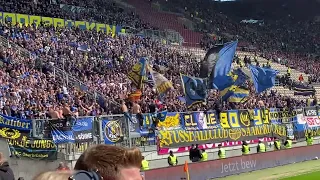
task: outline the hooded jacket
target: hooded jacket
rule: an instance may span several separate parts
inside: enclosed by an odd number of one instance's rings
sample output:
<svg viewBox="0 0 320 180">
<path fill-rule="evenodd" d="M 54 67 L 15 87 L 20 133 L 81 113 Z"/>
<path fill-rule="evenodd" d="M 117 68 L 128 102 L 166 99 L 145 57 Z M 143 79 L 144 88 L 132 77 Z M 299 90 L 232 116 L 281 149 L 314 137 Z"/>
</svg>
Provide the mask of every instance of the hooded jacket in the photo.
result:
<svg viewBox="0 0 320 180">
<path fill-rule="evenodd" d="M 9 166 L 8 162 L 5 162 L 1 164 L 0 167 L 0 180 L 15 180 L 14 175 L 12 170 Z"/>
</svg>

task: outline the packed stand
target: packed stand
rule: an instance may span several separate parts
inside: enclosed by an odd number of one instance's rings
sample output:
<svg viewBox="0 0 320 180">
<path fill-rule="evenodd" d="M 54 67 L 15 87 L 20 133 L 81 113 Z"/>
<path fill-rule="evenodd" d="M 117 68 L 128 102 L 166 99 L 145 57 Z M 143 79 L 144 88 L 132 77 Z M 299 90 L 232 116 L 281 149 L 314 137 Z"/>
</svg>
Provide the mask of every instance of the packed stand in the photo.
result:
<svg viewBox="0 0 320 180">
<path fill-rule="evenodd" d="M 53 118 L 62 118 L 69 115 L 78 116 L 92 115 L 92 111 L 94 110 L 94 105 L 88 96 L 84 93 L 74 88 L 69 89 L 62 85 L 62 79 L 54 76 L 50 69 L 44 66 L 39 68 L 34 61 L 34 59 L 21 56 L 16 49 L 4 49 L 2 48 L 0 52 L 0 113 L 9 116 L 32 119 Z M 7 63 L 9 62 L 20 62 L 18 63 Z"/>
<path fill-rule="evenodd" d="M 8 38 L 12 42 L 18 44 L 31 52 L 32 56 L 42 61 L 42 64 L 53 64 L 68 72 L 82 81 L 87 85 L 88 90 L 92 92 L 96 91 L 103 95 L 107 100 L 102 109 L 95 104 L 89 115 L 110 114 L 121 113 L 121 109 L 113 103 L 128 96 L 134 89 L 127 77 L 127 73 L 140 57 L 148 57 L 150 64 L 152 64 L 155 70 L 164 69 L 163 72 L 167 78 L 173 82 L 176 90 L 169 92 L 163 100 L 164 105 L 163 108 L 172 111 L 186 111 L 185 105 L 179 101 L 178 96 L 183 96 L 179 74 L 182 73 L 197 76 L 199 71 L 199 65 L 195 57 L 190 54 L 181 54 L 176 49 L 163 45 L 159 42 L 148 39 L 135 36 L 119 36 L 113 37 L 102 32 L 90 31 L 84 31 L 77 29 L 58 28 L 39 26 L 37 29 L 32 26 L 22 27 L 8 23 L 2 25 L 1 32 L 4 37 Z M 226 109 L 235 108 L 235 105 L 229 104 L 220 105 L 219 94 L 215 91 L 210 93 L 209 100 L 206 105 L 198 106 L 193 110 L 218 109 L 224 110 Z M 142 112 L 149 112 L 151 106 L 157 98 L 154 90 L 151 86 L 147 86 L 143 92 L 141 104 Z M 250 107 L 257 106 L 254 100 L 249 100 L 245 107 Z M 86 49 L 78 49 L 81 45 L 85 45 Z M 261 96 L 259 99 L 265 100 L 266 96 Z M 275 106 L 272 103 L 263 106 Z M 79 103 L 74 106 L 79 109 Z"/>
<path fill-rule="evenodd" d="M 32 15 L 36 15 L 48 17 L 60 18 L 74 20 L 86 21 L 103 23 L 111 25 L 117 25 L 128 26 L 132 28 L 140 30 L 142 29 L 149 28 L 149 24 L 144 24 L 135 13 L 129 10 L 129 11 L 117 6 L 114 2 L 110 1 L 101 0 L 87 1 L 82 0 L 80 1 L 74 1 L 62 0 L 64 1 L 54 0 L 49 1 L 47 0 L 29 0 L 25 1 L 19 0 L 0 0 L 0 11 L 5 12 L 18 13 Z"/>
<path fill-rule="evenodd" d="M 219 38 L 225 41 L 232 39 L 238 39 L 245 42 L 244 46 L 250 47 L 249 50 L 259 51 L 272 59 L 279 59 L 286 61 L 285 65 L 308 74 L 312 74 L 311 82 L 320 82 L 319 75 L 319 68 L 320 64 L 318 63 L 320 48 L 320 29 L 319 16 L 320 3 L 316 1 L 311 1 L 307 4 L 302 1 L 291 1 L 281 0 L 283 1 L 233 2 L 222 2 L 207 1 L 203 2 L 195 1 L 173 1 L 163 2 L 164 5 L 174 7 L 173 9 L 179 12 L 185 13 L 191 19 L 198 24 L 199 29 L 209 34 L 202 39 L 201 45 L 206 49 L 217 43 Z M 249 19 L 258 20 L 257 22 L 245 23 L 240 21 Z M 183 3 L 184 8 L 178 5 Z M 303 9 L 307 9 L 307 11 L 300 11 Z"/>
</svg>

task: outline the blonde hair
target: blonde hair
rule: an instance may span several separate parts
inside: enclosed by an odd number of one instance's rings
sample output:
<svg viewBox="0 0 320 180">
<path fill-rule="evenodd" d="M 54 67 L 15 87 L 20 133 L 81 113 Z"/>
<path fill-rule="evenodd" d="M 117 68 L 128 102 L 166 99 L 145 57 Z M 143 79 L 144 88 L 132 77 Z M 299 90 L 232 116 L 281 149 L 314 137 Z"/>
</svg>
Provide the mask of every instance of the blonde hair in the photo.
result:
<svg viewBox="0 0 320 180">
<path fill-rule="evenodd" d="M 71 171 L 48 171 L 50 172 L 45 172 L 40 174 L 33 179 L 34 180 L 68 180 L 68 178 L 72 175 Z"/>
<path fill-rule="evenodd" d="M 85 151 L 76 164 L 75 170 L 80 170 L 91 171 L 98 170 L 99 174 L 106 180 L 117 180 L 119 176 L 120 172 L 122 168 L 129 168 L 133 167 L 140 168 L 141 166 L 142 156 L 140 150 L 136 148 L 129 149 L 117 146 L 113 146 L 100 144 L 101 145 L 96 145 L 91 147 Z"/>
</svg>

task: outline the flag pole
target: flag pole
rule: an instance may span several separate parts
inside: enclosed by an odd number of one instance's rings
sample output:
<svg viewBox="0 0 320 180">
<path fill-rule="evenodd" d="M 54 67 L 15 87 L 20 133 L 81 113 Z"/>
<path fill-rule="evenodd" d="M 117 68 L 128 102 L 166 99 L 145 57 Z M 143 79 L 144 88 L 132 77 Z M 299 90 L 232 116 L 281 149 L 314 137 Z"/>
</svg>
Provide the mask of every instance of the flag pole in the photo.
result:
<svg viewBox="0 0 320 180">
<path fill-rule="evenodd" d="M 185 172 L 187 176 L 187 180 L 190 180 L 190 174 L 189 173 L 188 162 L 186 161 L 185 160 L 184 171 Z"/>
<path fill-rule="evenodd" d="M 190 180 L 190 176 L 189 171 L 186 172 L 187 176 L 187 180 Z"/>
<path fill-rule="evenodd" d="M 208 85 L 209 87 L 209 78 L 206 78 L 206 92 L 207 90 L 206 99 L 206 107 L 208 105 L 208 101 L 209 91 Z"/>
</svg>

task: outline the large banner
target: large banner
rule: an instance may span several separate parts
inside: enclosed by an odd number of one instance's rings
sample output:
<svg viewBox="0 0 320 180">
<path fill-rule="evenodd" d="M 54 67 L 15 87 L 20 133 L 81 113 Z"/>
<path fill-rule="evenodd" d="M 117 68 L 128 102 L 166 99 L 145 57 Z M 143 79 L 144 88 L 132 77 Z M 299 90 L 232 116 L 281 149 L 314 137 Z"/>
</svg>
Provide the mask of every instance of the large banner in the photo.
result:
<svg viewBox="0 0 320 180">
<path fill-rule="evenodd" d="M 122 27 L 120 26 L 116 26 L 99 23 L 90 22 L 82 21 L 78 21 L 62 19 L 58 18 L 46 17 L 37 16 L 24 14 L 9 13 L 5 12 L 0 12 L 0 22 L 10 21 L 14 24 L 18 23 L 23 24 L 30 25 L 34 24 L 39 27 L 41 21 L 47 25 L 52 25 L 55 27 L 67 27 L 71 28 L 74 27 L 78 27 L 83 30 L 91 30 L 102 31 L 108 34 L 112 33 L 113 35 L 118 33 L 121 31 Z"/>
<path fill-rule="evenodd" d="M 277 137 L 283 139 L 287 137 L 287 131 L 285 126 L 276 124 L 263 124 L 265 125 L 254 126 L 243 128 L 232 128 L 226 129 L 222 128 L 207 130 L 191 131 L 187 131 L 183 129 L 177 130 L 163 130 L 159 131 L 159 147 L 176 147 L 187 146 L 191 144 L 195 144 L 218 143 L 228 141 L 236 141 L 249 140 L 261 138 L 266 137 Z"/>
<path fill-rule="evenodd" d="M 32 121 L 30 120 L 20 119 L 12 117 L 7 116 L 0 114 L 0 138 L 11 139 L 20 139 L 20 140 L 24 137 L 29 137 L 29 134 L 32 129 Z"/>
<path fill-rule="evenodd" d="M 8 144 L 12 157 L 23 158 L 29 158 L 39 160 L 56 160 L 57 158 L 57 148 L 53 141 L 51 139 L 47 139 L 27 138 L 25 137 L 20 140 L 8 140 Z"/>
<path fill-rule="evenodd" d="M 44 133 L 48 138 L 48 134 L 51 134 L 53 140 L 56 144 L 71 143 L 75 143 L 88 142 L 93 141 L 93 123 L 94 117 L 84 117 L 82 118 L 75 119 L 71 118 L 58 120 L 53 120 L 47 121 L 44 127 Z"/>
</svg>

